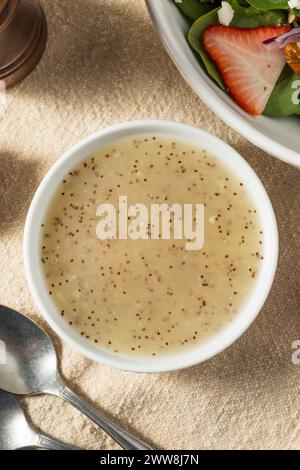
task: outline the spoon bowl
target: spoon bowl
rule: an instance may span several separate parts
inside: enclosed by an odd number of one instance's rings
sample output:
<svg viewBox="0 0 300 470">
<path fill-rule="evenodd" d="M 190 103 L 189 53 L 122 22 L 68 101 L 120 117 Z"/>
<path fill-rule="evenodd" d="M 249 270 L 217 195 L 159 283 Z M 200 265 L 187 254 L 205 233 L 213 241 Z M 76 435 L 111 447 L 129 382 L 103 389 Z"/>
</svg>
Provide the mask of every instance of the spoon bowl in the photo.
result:
<svg viewBox="0 0 300 470">
<path fill-rule="evenodd" d="M 3 342 L 5 346 L 5 364 L 0 367 L 0 388 L 11 393 L 23 395 L 34 395 L 44 393 L 55 393 L 57 390 L 57 359 L 55 350 L 50 337 L 33 322 L 13 310 L 6 307 L 0 306 L 0 338 Z"/>
<path fill-rule="evenodd" d="M 26 447 L 35 446 L 38 442 L 38 436 L 28 423 L 22 409 L 16 399 L 11 395 L 0 390 L 0 449 L 3 450 L 14 450 Z"/>
<path fill-rule="evenodd" d="M 32 447 L 54 450 L 80 450 L 74 446 L 70 446 L 43 435 L 34 429 L 28 422 L 22 408 L 17 400 L 10 394 L 0 390 L 0 450 L 14 450 Z"/>
</svg>

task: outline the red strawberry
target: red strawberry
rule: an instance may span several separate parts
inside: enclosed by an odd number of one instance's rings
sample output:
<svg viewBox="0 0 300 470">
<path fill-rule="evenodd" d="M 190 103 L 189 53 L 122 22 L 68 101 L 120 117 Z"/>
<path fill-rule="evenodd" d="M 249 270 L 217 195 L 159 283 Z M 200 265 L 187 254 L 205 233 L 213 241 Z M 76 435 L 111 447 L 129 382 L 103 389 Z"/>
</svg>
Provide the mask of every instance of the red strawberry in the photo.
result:
<svg viewBox="0 0 300 470">
<path fill-rule="evenodd" d="M 217 25 L 209 27 L 204 31 L 203 38 L 203 43 L 207 51 L 218 66 L 224 81 L 230 92 L 234 98 L 244 110 L 254 115 L 260 115 L 263 111 L 274 87 L 285 65 L 285 60 L 283 51 L 278 48 L 274 49 L 267 48 L 263 43 L 264 40 L 280 35 L 290 30 L 288 26 L 265 26 L 246 29 Z"/>
</svg>

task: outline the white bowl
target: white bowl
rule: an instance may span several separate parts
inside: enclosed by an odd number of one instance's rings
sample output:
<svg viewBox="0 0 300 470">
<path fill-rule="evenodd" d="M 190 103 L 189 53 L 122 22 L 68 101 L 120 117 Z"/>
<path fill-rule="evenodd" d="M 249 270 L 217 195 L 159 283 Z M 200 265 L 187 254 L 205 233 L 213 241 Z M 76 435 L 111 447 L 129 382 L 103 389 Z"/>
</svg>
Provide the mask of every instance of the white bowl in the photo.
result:
<svg viewBox="0 0 300 470">
<path fill-rule="evenodd" d="M 98 362 L 129 371 L 148 372 L 170 371 L 194 365 L 214 356 L 234 342 L 249 326 L 262 308 L 271 287 L 277 265 L 278 249 L 278 236 L 275 216 L 268 196 L 261 182 L 249 165 L 234 149 L 212 135 L 193 127 L 175 122 L 146 120 L 118 124 L 103 130 L 85 139 L 66 152 L 49 171 L 38 188 L 30 207 L 25 226 L 24 241 L 24 259 L 26 276 L 31 292 L 40 311 L 51 326 L 60 337 L 86 356 Z M 262 265 L 257 279 L 246 303 L 230 325 L 208 341 L 187 352 L 175 354 L 171 357 L 157 358 L 138 358 L 121 356 L 97 346 L 82 337 L 63 319 L 49 294 L 44 278 L 41 260 L 41 228 L 50 202 L 62 180 L 80 162 L 101 148 L 123 138 L 145 135 L 149 133 L 187 140 L 200 146 L 213 154 L 235 174 L 244 181 L 250 196 L 257 208 L 265 240 Z"/>
<path fill-rule="evenodd" d="M 166 49 L 182 75 L 200 98 L 223 120 L 230 126 L 250 141 L 268 153 L 282 160 L 300 168 L 300 141 L 299 137 L 300 127 L 300 117 L 273 118 L 264 116 L 254 117 L 245 112 L 224 92 L 215 85 L 202 69 L 196 56 L 189 45 L 187 39 L 189 24 L 176 6 L 173 0 L 158 1 L 154 0 L 146 0 L 149 11 Z"/>
</svg>

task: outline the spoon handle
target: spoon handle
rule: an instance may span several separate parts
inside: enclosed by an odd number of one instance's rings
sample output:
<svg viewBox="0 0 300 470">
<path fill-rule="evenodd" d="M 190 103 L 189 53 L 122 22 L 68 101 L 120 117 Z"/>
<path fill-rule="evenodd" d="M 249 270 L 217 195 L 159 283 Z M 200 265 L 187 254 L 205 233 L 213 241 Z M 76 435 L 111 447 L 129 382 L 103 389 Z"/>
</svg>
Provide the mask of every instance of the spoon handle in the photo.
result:
<svg viewBox="0 0 300 470">
<path fill-rule="evenodd" d="M 36 447 L 43 448 L 41 449 L 56 450 L 83 450 L 79 448 L 74 446 L 65 444 L 61 442 L 55 440 L 47 436 L 41 435 L 41 433 L 38 437 L 38 441 Z"/>
<path fill-rule="evenodd" d="M 93 407 L 87 403 L 80 397 L 74 393 L 71 389 L 64 385 L 59 391 L 59 396 L 66 400 L 83 413 L 87 416 L 95 423 L 101 428 L 125 450 L 152 450 L 151 448 L 140 440 L 136 438 L 120 427 L 102 415 Z"/>
</svg>

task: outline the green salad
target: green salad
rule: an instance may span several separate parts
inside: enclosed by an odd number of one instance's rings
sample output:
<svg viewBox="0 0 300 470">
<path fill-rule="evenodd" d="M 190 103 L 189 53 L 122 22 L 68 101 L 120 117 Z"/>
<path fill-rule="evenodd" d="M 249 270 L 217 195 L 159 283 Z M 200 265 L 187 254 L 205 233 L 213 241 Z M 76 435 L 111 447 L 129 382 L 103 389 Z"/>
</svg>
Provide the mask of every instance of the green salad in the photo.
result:
<svg viewBox="0 0 300 470">
<path fill-rule="evenodd" d="M 228 93 L 244 110 L 253 115 L 283 116 L 300 115 L 300 0 L 173 0 L 190 22 L 188 41 L 198 57 L 202 67 L 215 84 Z"/>
</svg>

